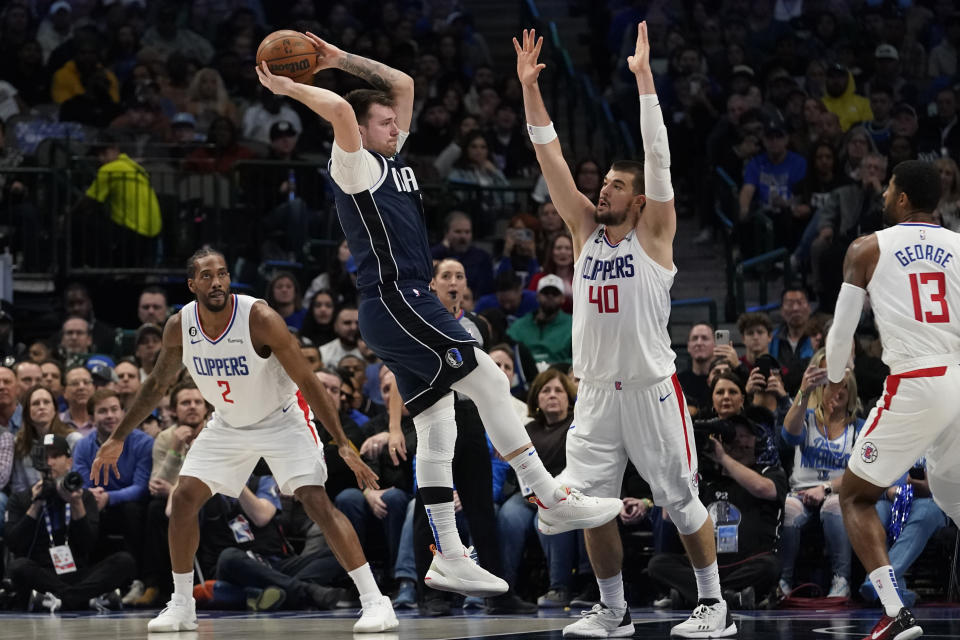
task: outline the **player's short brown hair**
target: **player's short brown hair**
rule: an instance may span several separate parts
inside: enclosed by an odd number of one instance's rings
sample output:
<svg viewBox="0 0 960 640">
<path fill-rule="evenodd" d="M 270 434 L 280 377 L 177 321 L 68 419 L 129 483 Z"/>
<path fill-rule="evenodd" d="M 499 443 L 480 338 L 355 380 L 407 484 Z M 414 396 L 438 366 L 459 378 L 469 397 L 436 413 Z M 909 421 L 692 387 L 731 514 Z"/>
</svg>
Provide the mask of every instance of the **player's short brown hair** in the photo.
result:
<svg viewBox="0 0 960 640">
<path fill-rule="evenodd" d="M 358 124 L 364 126 L 366 125 L 369 117 L 369 110 L 371 105 L 376 104 L 391 108 L 395 108 L 395 102 L 391 96 L 382 91 L 370 89 L 356 89 L 346 94 L 344 98 L 351 106 L 355 114 Z"/>
<path fill-rule="evenodd" d="M 644 194 L 645 185 L 644 178 L 644 165 L 640 162 L 632 160 L 616 160 L 611 165 L 610 170 L 615 171 L 627 172 L 633 174 L 633 191 L 635 195 Z"/>
</svg>

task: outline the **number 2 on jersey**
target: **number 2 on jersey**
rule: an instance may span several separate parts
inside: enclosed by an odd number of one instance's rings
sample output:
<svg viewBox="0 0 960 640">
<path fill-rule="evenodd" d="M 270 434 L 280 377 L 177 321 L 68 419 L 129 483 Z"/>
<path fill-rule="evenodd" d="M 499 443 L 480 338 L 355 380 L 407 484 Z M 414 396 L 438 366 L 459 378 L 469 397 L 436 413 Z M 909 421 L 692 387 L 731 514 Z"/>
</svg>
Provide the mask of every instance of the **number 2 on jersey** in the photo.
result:
<svg viewBox="0 0 960 640">
<path fill-rule="evenodd" d="M 224 401 L 233 405 L 234 401 L 227 396 L 231 393 L 230 383 L 226 380 L 218 380 L 216 384 L 224 389 L 221 395 Z"/>
<path fill-rule="evenodd" d="M 946 281 L 944 272 L 925 272 L 917 274 L 913 273 L 909 275 L 915 318 L 918 322 L 935 323 L 945 323 L 950 322 L 949 311 L 945 297 L 946 289 Z M 939 313 L 923 310 L 923 303 L 921 299 L 920 286 L 930 283 L 936 284 L 937 292 L 929 294 L 929 301 L 939 305 Z"/>
<path fill-rule="evenodd" d="M 588 299 L 589 303 L 597 305 L 599 313 L 618 313 L 619 309 L 619 304 L 618 285 L 595 286 L 591 285 L 588 292 Z"/>
</svg>

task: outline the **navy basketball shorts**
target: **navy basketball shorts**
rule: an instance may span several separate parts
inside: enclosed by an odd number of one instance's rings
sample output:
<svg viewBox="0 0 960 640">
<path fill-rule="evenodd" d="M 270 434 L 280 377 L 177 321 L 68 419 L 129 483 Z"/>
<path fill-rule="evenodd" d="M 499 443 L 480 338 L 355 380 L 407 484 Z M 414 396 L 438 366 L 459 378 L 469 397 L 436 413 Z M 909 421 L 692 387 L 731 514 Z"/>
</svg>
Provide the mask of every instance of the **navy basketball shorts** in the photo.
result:
<svg viewBox="0 0 960 640">
<path fill-rule="evenodd" d="M 396 376 L 398 389 L 411 415 L 415 415 L 432 405 L 449 392 L 450 386 L 474 370 L 477 364 L 474 348 L 478 344 L 428 288 L 427 283 L 412 283 L 400 282 L 380 286 L 382 296 L 364 296 L 359 305 L 359 325 L 361 337 Z"/>
</svg>

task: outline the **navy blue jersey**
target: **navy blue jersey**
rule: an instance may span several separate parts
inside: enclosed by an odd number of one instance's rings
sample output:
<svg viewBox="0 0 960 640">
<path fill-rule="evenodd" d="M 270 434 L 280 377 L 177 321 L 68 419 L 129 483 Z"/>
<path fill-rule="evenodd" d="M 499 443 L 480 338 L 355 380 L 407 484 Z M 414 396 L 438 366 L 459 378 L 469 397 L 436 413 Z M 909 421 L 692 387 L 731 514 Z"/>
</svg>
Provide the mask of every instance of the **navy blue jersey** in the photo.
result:
<svg viewBox="0 0 960 640">
<path fill-rule="evenodd" d="M 404 281 L 416 281 L 427 283 L 433 278 L 432 259 L 428 242 L 421 194 L 413 170 L 395 158 L 387 158 L 375 152 L 367 150 L 384 167 L 379 180 L 371 189 L 348 195 L 332 180 L 339 220 L 352 255 L 358 267 L 357 288 L 362 293 L 375 296 L 378 285 Z"/>
</svg>

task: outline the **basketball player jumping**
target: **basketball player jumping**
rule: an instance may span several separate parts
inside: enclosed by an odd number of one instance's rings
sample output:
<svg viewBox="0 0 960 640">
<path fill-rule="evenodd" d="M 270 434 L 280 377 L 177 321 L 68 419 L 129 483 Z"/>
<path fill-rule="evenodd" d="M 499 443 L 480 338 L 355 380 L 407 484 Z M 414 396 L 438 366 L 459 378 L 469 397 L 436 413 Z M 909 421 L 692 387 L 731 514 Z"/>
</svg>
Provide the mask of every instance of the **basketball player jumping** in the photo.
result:
<svg viewBox="0 0 960 640">
<path fill-rule="evenodd" d="M 617 160 L 608 171 L 596 205 L 577 190 L 538 87 L 538 75 L 545 65 L 537 61 L 544 40 L 525 30 L 522 44 L 514 40 L 528 128 L 552 200 L 573 235 L 575 252 L 573 332 L 574 373 L 581 378 L 573 425 L 566 441 L 567 466 L 560 478 L 568 485 L 599 496 L 618 497 L 628 458 L 652 487 L 654 501 L 668 513 L 678 529 L 696 575 L 700 602 L 688 620 L 673 627 L 670 634 L 690 638 L 726 637 L 737 633 L 720 590 L 713 524 L 697 493 L 697 459 L 690 418 L 677 377 L 667 326 L 671 308 L 669 292 L 676 272 L 672 250 L 676 221 L 667 136 L 649 65 L 649 46 L 645 21 L 639 24 L 635 52 L 627 62 L 637 81 L 645 163 Z M 586 547 L 600 588 L 601 602 L 562 632 L 567 637 L 626 637 L 634 634 L 621 577 L 623 550 L 616 522 L 585 531 Z"/>
<path fill-rule="evenodd" d="M 382 632 L 399 626 L 389 598 L 380 593 L 350 521 L 333 506 L 323 487 L 327 474 L 322 445 L 312 423 L 311 408 L 338 444 L 341 457 L 356 475 L 360 486 L 377 488 L 376 475 L 362 461 L 343 432 L 337 413 L 280 315 L 261 300 L 230 293 L 230 278 L 223 255 L 211 249 L 201 249 L 189 259 L 187 284 L 196 299 L 167 321 L 157 363 L 137 394 L 123 421 L 100 449 L 92 465 L 91 479 L 108 484 L 111 470 L 118 478 L 117 463 L 126 436 L 153 410 L 175 382 L 184 365 L 204 397 L 216 410 L 187 453 L 173 496 L 168 533 L 175 591 L 165 609 L 147 625 L 150 632 L 190 631 L 197 628 L 193 591 L 193 562 L 199 539 L 198 511 L 215 492 L 238 498 L 258 460 L 263 456 L 283 493 L 296 495 L 310 516 L 321 528 L 336 557 L 357 586 L 364 611 L 355 625 L 354 632 Z"/>
<path fill-rule="evenodd" d="M 479 596 L 493 596 L 507 591 L 507 584 L 472 561 L 465 553 L 455 526 L 451 466 L 456 436 L 453 389 L 474 400 L 493 445 L 516 471 L 521 482 L 532 488 L 540 503 L 540 521 L 559 531 L 598 526 L 614 519 L 622 506 L 619 498 L 595 499 L 565 488 L 546 472 L 511 404 L 508 382 L 491 358 L 477 347 L 474 340 L 428 289 L 433 272 L 420 191 L 413 170 L 395 157 L 407 137 L 413 111 L 413 81 L 408 75 L 377 62 L 344 52 L 308 33 L 316 45 L 320 69 L 337 68 L 367 80 L 376 90 L 356 90 L 343 97 L 332 92 L 273 75 L 264 63 L 257 71 L 262 84 L 273 92 L 299 100 L 332 124 L 334 135 L 330 165 L 339 219 L 358 269 L 359 323 L 364 340 L 395 374 L 399 391 L 416 424 L 418 441 L 417 483 L 437 545 L 427 584 L 434 588 Z"/>
<path fill-rule="evenodd" d="M 842 380 L 849 361 L 855 332 L 867 292 L 881 338 L 883 360 L 890 368 L 883 395 L 871 411 L 848 464 L 840 494 L 843 519 L 853 547 L 867 572 L 884 608 L 884 615 L 866 638 L 870 640 L 909 640 L 923 634 L 912 613 L 903 605 L 887 552 L 886 534 L 874 506 L 883 491 L 898 480 L 919 457 L 926 456 L 929 487 L 935 502 L 960 525 L 960 403 L 956 399 L 960 376 L 960 236 L 934 223 L 933 212 L 940 198 L 940 181 L 935 165 L 915 160 L 898 163 L 884 193 L 884 218 L 888 228 L 853 241 L 844 260 L 844 281 L 837 301 L 834 322 L 826 340 L 828 377 L 831 385 Z"/>
</svg>

